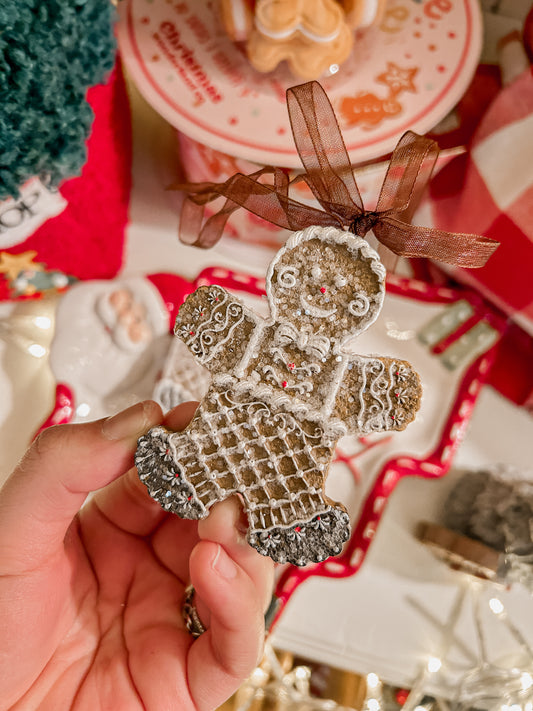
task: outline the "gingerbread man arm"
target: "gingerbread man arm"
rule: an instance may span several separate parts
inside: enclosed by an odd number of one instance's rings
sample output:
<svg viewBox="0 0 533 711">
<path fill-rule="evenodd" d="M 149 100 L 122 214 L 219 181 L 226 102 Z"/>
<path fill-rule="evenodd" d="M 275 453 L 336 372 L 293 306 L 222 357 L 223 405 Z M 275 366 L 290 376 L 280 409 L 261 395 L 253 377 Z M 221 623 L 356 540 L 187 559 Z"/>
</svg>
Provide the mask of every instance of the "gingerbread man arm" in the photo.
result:
<svg viewBox="0 0 533 711">
<path fill-rule="evenodd" d="M 354 355 L 350 359 L 342 382 L 339 389 L 333 414 L 345 422 L 350 432 L 360 434 L 393 430 L 397 431 L 402 430 L 413 420 L 420 405 L 421 389 L 419 377 L 408 362 L 397 359 L 382 357 L 370 357 Z"/>
<path fill-rule="evenodd" d="M 212 372 L 223 371 L 230 371 L 242 360 L 253 332 L 261 319 L 249 309 L 238 299 L 220 286 L 202 286 L 189 295 L 179 310 L 174 331 L 175 335 L 183 341 L 200 364 Z"/>
</svg>

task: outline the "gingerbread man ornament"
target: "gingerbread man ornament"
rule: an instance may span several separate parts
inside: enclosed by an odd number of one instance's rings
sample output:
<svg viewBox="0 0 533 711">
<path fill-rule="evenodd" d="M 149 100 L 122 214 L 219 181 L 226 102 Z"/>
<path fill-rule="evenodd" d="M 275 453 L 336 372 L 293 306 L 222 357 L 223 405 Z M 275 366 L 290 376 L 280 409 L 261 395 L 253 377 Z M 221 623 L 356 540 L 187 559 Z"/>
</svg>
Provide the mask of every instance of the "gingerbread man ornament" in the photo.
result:
<svg viewBox="0 0 533 711">
<path fill-rule="evenodd" d="M 258 0 L 255 7 L 254 28 L 251 32 L 247 46 L 247 53 L 251 63 L 260 72 L 271 72 L 281 61 L 286 60 L 296 76 L 305 79 L 318 78 L 333 65 L 343 63 L 350 54 L 353 43 L 352 32 L 346 21 L 343 9 L 335 0 Z"/>
<path fill-rule="evenodd" d="M 325 496 L 324 485 L 337 439 L 346 434 L 402 430 L 414 417 L 420 401 L 420 378 L 407 362 L 392 358 L 360 356 L 347 349 L 348 343 L 376 320 L 383 302 L 385 271 L 376 253 L 365 240 L 333 227 L 310 227 L 292 236 L 270 264 L 266 282 L 271 318 L 263 319 L 218 285 L 202 287 L 188 297 L 180 309 L 175 331 L 202 365 L 211 370 L 211 386 L 189 426 L 182 432 L 172 432 L 157 426 L 140 439 L 136 457 L 137 469 L 151 496 L 167 510 L 189 519 L 204 518 L 214 503 L 238 493 L 249 519 L 248 543 L 277 562 L 304 565 L 339 553 L 349 534 L 349 519 L 344 507 Z"/>
</svg>

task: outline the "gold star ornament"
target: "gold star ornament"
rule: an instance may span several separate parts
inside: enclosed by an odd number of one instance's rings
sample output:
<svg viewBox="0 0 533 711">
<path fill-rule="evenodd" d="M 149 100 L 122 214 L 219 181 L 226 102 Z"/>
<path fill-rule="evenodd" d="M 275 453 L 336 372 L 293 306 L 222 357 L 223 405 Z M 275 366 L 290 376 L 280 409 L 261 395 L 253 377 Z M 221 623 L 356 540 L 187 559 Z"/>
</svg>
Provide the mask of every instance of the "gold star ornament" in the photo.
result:
<svg viewBox="0 0 533 711">
<path fill-rule="evenodd" d="M 15 280 L 21 272 L 28 271 L 44 271 L 44 265 L 33 261 L 37 255 L 36 251 L 32 250 L 18 254 L 11 254 L 7 252 L 0 252 L 0 274 L 5 274 L 7 279 L 11 281 Z"/>
</svg>

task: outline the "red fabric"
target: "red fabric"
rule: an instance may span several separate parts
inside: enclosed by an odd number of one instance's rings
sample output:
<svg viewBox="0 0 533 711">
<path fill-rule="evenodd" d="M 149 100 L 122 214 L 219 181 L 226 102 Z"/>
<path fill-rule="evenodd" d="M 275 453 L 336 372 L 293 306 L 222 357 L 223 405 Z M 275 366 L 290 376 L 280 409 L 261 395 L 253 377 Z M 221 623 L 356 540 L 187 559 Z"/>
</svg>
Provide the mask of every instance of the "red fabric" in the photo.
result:
<svg viewBox="0 0 533 711">
<path fill-rule="evenodd" d="M 533 161 L 529 173 L 522 166 L 517 172 L 515 160 L 519 160 L 520 150 L 529 151 L 532 145 L 523 145 L 523 127 L 533 114 L 533 78 L 528 70 L 500 92 L 480 124 L 473 138 L 469 153 L 452 161 L 442 169 L 432 182 L 430 189 L 434 221 L 438 228 L 454 231 L 459 230 L 478 232 L 501 242 L 500 246 L 484 267 L 475 270 L 445 268 L 455 279 L 476 289 L 533 336 Z M 507 160 L 507 154 L 516 155 Z"/>
<path fill-rule="evenodd" d="M 107 84 L 90 88 L 87 98 L 95 113 L 92 131 L 87 143 L 88 158 L 80 176 L 66 181 L 60 186 L 60 192 L 69 203 L 61 214 L 46 221 L 36 232 L 23 242 L 2 251 L 14 254 L 34 250 L 38 253 L 34 261 L 43 263 L 47 271 L 54 269 L 81 279 L 112 278 L 121 268 L 131 188 L 131 125 L 129 104 L 120 62 L 116 64 Z M 6 279 L 0 279 L 0 299 L 10 298 Z"/>
<path fill-rule="evenodd" d="M 168 273 L 157 273 L 152 275 L 148 275 L 147 278 L 158 290 L 162 298 L 169 315 L 169 332 L 173 331 L 179 308 L 187 296 L 195 290 L 195 283 L 188 281 L 179 275 Z"/>
<path fill-rule="evenodd" d="M 480 64 L 477 69 L 473 79 L 464 95 L 457 105 L 454 110 L 458 122 L 457 126 L 443 133 L 429 132 L 428 136 L 437 141 L 441 150 L 469 144 L 476 129 L 486 111 L 502 87 L 499 67 L 495 65 Z"/>
<path fill-rule="evenodd" d="M 490 372 L 488 383 L 505 397 L 516 404 L 530 409 L 533 415 L 533 339 L 516 325 L 511 324 L 498 346 L 495 361 Z"/>
</svg>

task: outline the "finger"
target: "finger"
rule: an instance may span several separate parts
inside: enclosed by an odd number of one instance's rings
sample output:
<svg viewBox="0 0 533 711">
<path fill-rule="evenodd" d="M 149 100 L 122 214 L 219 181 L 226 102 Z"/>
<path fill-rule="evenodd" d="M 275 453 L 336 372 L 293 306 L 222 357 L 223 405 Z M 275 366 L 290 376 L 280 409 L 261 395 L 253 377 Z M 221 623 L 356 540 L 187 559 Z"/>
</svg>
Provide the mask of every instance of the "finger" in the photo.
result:
<svg viewBox="0 0 533 711">
<path fill-rule="evenodd" d="M 178 406 L 169 411 L 165 416 L 163 422 L 164 426 L 172 430 L 179 431 L 183 430 L 189 423 L 192 419 L 198 407 L 199 403 L 196 401 L 189 401 Z"/>
<path fill-rule="evenodd" d="M 150 497 L 144 484 L 140 480 L 135 467 L 94 496 L 88 508 L 95 506 L 115 525 L 121 529 L 134 535 L 146 536 L 152 533 L 165 519 L 169 517 L 157 502 Z M 176 431 L 184 429 L 192 418 L 199 403 L 189 402 L 178 406 L 169 412 L 162 421 L 164 425 Z"/>
<path fill-rule="evenodd" d="M 67 530 L 73 518 L 83 504 L 88 493 L 107 485 L 131 467 L 137 440 L 141 433 L 162 421 L 161 407 L 151 401 L 146 401 L 104 420 L 81 424 L 56 426 L 43 431 L 34 442 L 0 492 L 0 558 L 9 572 L 24 571 L 36 566 L 61 546 Z"/>
<path fill-rule="evenodd" d="M 176 576 L 186 585 L 190 582 L 189 560 L 191 552 L 199 541 L 197 520 L 184 520 L 173 514 L 166 514 L 166 518 L 152 535 L 151 540 L 152 549 L 159 562 Z M 207 623 L 209 618 L 205 617 Z"/>
<path fill-rule="evenodd" d="M 257 595 L 254 582 L 244 569 L 228 554 L 221 544 L 210 541 L 202 541 L 195 547 L 190 560 L 191 577 L 198 597 L 202 599 L 210 612 L 209 628 L 190 647 L 187 660 L 187 668 L 190 692 L 196 707 L 201 711 L 214 708 L 228 698 L 250 674 L 259 661 L 263 650 L 264 634 L 263 606 Z"/>
<path fill-rule="evenodd" d="M 221 544 L 230 557 L 249 575 L 255 586 L 257 596 L 265 612 L 271 600 L 274 574 L 274 565 L 271 559 L 261 555 L 247 543 L 245 536 L 248 528 L 248 521 L 237 496 L 233 496 L 228 499 L 213 506 L 207 518 L 200 521 L 198 525 L 198 532 L 200 539 L 213 541 Z"/>
</svg>

